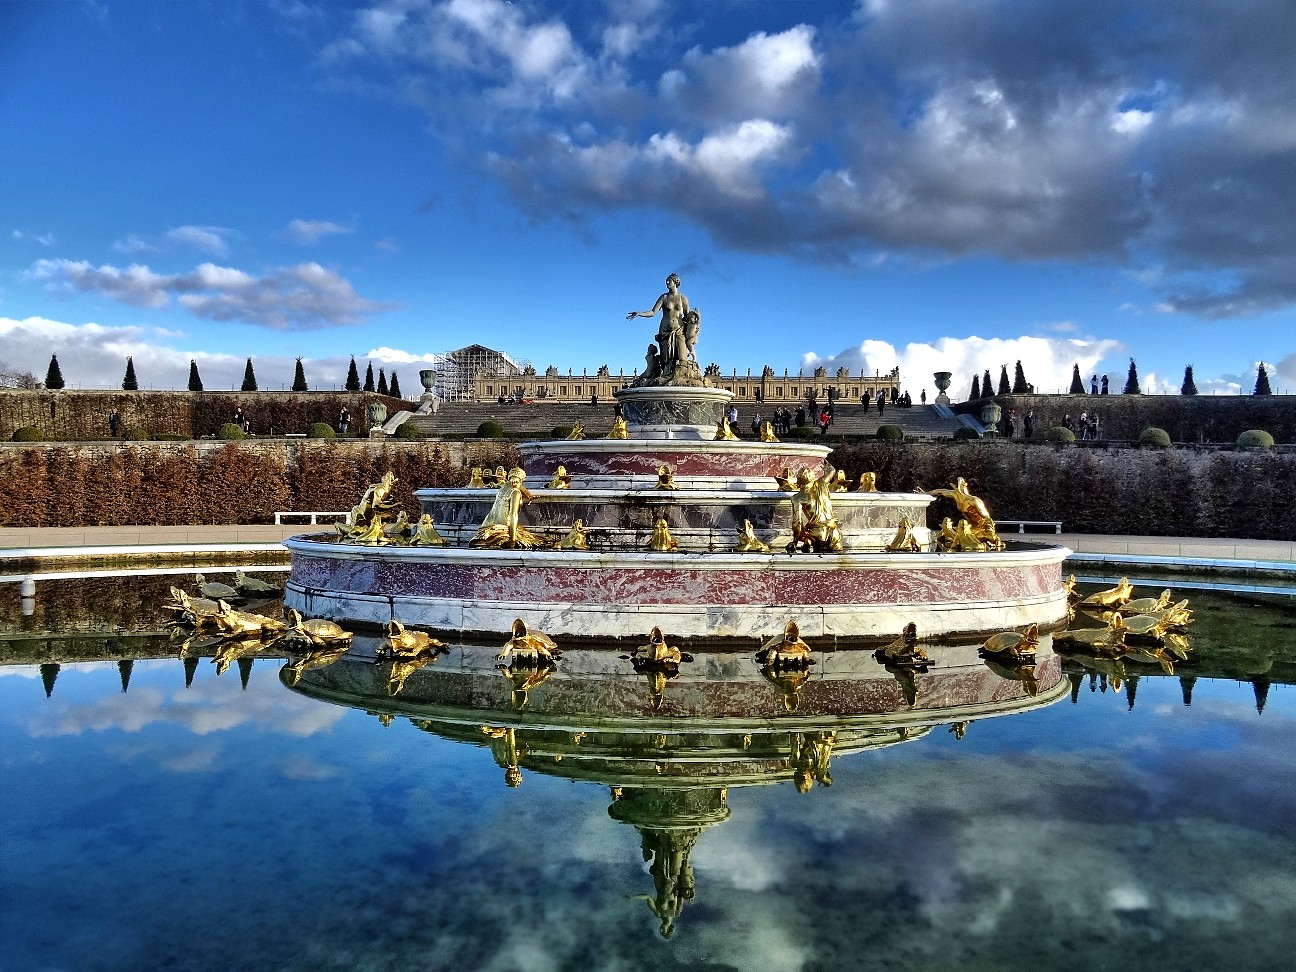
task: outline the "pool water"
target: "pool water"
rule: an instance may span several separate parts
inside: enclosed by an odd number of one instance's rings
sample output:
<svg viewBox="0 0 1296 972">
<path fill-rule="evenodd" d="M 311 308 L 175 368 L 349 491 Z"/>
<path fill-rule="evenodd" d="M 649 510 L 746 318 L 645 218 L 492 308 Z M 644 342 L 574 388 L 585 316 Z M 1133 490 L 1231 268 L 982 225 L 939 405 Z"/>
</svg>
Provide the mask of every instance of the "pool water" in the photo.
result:
<svg viewBox="0 0 1296 972">
<path fill-rule="evenodd" d="M 1067 662 L 1038 696 L 1011 695 L 1017 710 L 947 724 L 938 699 L 921 731 L 895 730 L 913 711 L 854 725 L 838 718 L 830 771 L 800 793 L 790 772 L 768 772 L 781 741 L 813 736 L 811 686 L 800 710 L 766 712 L 702 739 L 657 732 L 647 703 L 642 733 L 626 713 L 581 724 L 545 706 L 567 683 L 538 684 L 519 708 L 487 693 L 460 652 L 416 674 L 398 696 L 357 692 L 370 663 L 345 661 L 285 686 L 281 659 L 252 657 L 218 676 L 209 658 L 183 662 L 158 631 L 165 579 L 41 581 L 35 610 L 21 606 L 13 584 L 0 597 L 0 969 L 34 969 L 593 969 L 1273 969 L 1290 967 L 1296 944 L 1296 618 L 1292 600 L 1193 592 L 1192 657 L 1171 675 L 1149 665 L 1118 681 Z M 683 682 L 667 688 L 667 713 L 696 690 Z M 588 683 L 607 704 L 618 689 L 607 679 Z M 482 726 L 465 715 L 465 698 L 482 701 Z M 432 698 L 454 676 L 455 702 Z M 507 766 L 520 768 L 520 785 L 506 785 Z"/>
</svg>

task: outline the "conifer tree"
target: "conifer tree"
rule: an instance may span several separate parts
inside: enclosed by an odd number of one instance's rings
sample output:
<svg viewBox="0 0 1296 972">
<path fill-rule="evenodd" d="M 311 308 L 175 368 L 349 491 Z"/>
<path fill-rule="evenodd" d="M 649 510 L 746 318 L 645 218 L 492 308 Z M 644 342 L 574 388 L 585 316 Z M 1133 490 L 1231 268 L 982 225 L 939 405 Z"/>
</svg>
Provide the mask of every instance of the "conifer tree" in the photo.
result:
<svg viewBox="0 0 1296 972">
<path fill-rule="evenodd" d="M 45 663 L 40 666 L 40 672 L 47 699 L 51 696 L 57 678 L 61 668 L 60 663 Z"/>
<path fill-rule="evenodd" d="M 1123 394 L 1141 394 L 1136 364 L 1133 358 L 1131 357 L 1126 382 L 1123 390 Z"/>
<path fill-rule="evenodd" d="M 399 386 L 397 373 L 394 370 L 390 380 L 389 393 L 393 398 L 402 398 Z"/>
<path fill-rule="evenodd" d="M 375 391 L 375 386 L 372 363 L 368 361 L 367 366 L 366 375 L 363 387 L 363 391 L 371 393 Z"/>
<path fill-rule="evenodd" d="M 1073 372 L 1069 392 L 1071 394 L 1084 394 L 1085 390 L 1078 366 L 1078 362 L 1073 365 Z"/>
<path fill-rule="evenodd" d="M 359 392 L 361 387 L 357 366 L 353 355 L 349 365 L 345 386 L 346 391 L 351 392 Z"/>
<path fill-rule="evenodd" d="M 1029 390 L 1029 386 L 1026 380 L 1021 360 L 1016 360 L 1015 371 L 1012 389 L 1012 394 L 1028 394 Z"/>
<path fill-rule="evenodd" d="M 121 688 L 122 693 L 127 693 L 129 684 L 133 670 L 133 659 L 123 659 L 118 661 L 118 665 Z"/>
<path fill-rule="evenodd" d="M 57 390 L 65 388 L 65 384 L 56 355 L 52 355 L 51 358 L 44 384 L 46 389 Z"/>
<path fill-rule="evenodd" d="M 377 387 L 377 393 L 381 395 L 388 395 L 389 391 L 384 371 L 380 366 Z"/>
<path fill-rule="evenodd" d="M 1001 374 L 999 379 L 998 390 L 998 395 L 1009 395 L 1011 389 L 1006 366 L 1006 364 L 1001 366 Z"/>
<path fill-rule="evenodd" d="M 296 360 L 294 378 L 291 390 L 294 392 L 306 392 L 308 389 L 302 360 L 299 356 Z"/>
<path fill-rule="evenodd" d="M 980 376 L 974 375 L 972 379 L 972 386 L 969 400 L 977 400 L 981 398 Z"/>
<path fill-rule="evenodd" d="M 197 360 L 191 359 L 188 381 L 188 390 L 191 392 L 203 392 L 203 386 L 196 361 Z"/>
<path fill-rule="evenodd" d="M 1181 388 L 1181 394 L 1184 396 L 1196 396 L 1198 392 L 1194 379 L 1193 366 L 1190 364 L 1186 366 L 1183 381 Z"/>
<path fill-rule="evenodd" d="M 245 371 L 241 387 L 241 391 L 246 392 L 256 392 L 258 389 L 252 359 L 249 357 L 246 362 Z"/>
<path fill-rule="evenodd" d="M 124 378 L 121 386 L 123 390 L 130 391 L 138 391 L 138 383 L 133 363 L 133 357 L 128 357 Z"/>
<path fill-rule="evenodd" d="M 994 393 L 994 388 L 988 368 L 984 370 L 982 378 L 982 397 L 991 397 Z"/>
<path fill-rule="evenodd" d="M 1254 395 L 1259 396 L 1263 395 L 1266 396 L 1273 394 L 1272 393 L 1265 363 L 1261 362 L 1258 367 L 1257 379 L 1254 391 Z"/>
</svg>

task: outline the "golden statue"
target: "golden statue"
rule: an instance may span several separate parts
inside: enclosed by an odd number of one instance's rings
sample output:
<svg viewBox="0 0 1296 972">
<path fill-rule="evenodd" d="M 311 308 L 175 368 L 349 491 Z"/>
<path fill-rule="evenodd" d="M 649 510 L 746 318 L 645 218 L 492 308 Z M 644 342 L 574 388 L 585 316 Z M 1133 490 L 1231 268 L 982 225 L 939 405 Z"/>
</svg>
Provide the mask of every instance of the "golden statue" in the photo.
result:
<svg viewBox="0 0 1296 972">
<path fill-rule="evenodd" d="M 1170 607 L 1172 591 L 1166 588 L 1158 598 L 1142 598 L 1130 600 L 1117 608 L 1122 614 L 1131 615 L 1157 614 Z"/>
<path fill-rule="evenodd" d="M 389 471 L 382 476 L 380 482 L 369 486 L 358 504 L 350 510 L 345 520 L 334 524 L 334 530 L 343 542 L 352 543 L 382 544 L 387 542 L 384 536 L 384 525 L 396 506 L 396 502 L 390 495 L 398 479 Z"/>
<path fill-rule="evenodd" d="M 513 621 L 510 640 L 506 642 L 497 660 L 501 662 L 517 661 L 524 662 L 552 662 L 561 656 L 554 641 L 542 632 L 532 632 L 520 618 Z"/>
<path fill-rule="evenodd" d="M 353 638 L 353 633 L 326 619 L 305 619 L 299 611 L 294 608 L 289 608 L 286 613 L 288 627 L 285 635 L 287 639 L 304 641 L 314 646 L 322 647 L 340 645 L 350 645 Z"/>
<path fill-rule="evenodd" d="M 885 550 L 889 552 L 921 552 L 921 546 L 914 533 L 909 517 L 902 515 L 896 532 L 892 540 L 886 545 Z"/>
<path fill-rule="evenodd" d="M 486 485 L 491 488 L 497 488 L 504 484 L 507 480 L 507 471 L 503 465 L 498 465 L 493 472 L 487 474 L 491 477 Z"/>
<path fill-rule="evenodd" d="M 240 594 L 262 596 L 267 597 L 282 594 L 282 588 L 278 586 L 248 575 L 241 570 L 235 570 L 235 587 Z"/>
<path fill-rule="evenodd" d="M 1188 599 L 1183 599 L 1155 615 L 1166 620 L 1169 629 L 1178 629 L 1186 627 L 1193 622 L 1192 613 L 1188 608 Z"/>
<path fill-rule="evenodd" d="M 669 465 L 663 464 L 657 468 L 658 481 L 655 488 L 667 490 L 675 490 L 677 487 L 673 479 L 673 472 Z"/>
<path fill-rule="evenodd" d="M 295 658 L 284 665 L 280 672 L 281 679 L 290 687 L 297 685 L 305 672 L 326 667 L 336 662 L 346 654 L 350 646 L 349 639 L 346 643 L 315 649 Z"/>
<path fill-rule="evenodd" d="M 1076 576 L 1072 573 L 1063 581 L 1063 588 L 1067 596 L 1069 602 L 1079 600 L 1080 595 L 1076 590 Z"/>
<path fill-rule="evenodd" d="M 222 631 L 234 637 L 253 635 L 264 636 L 281 634 L 286 628 L 283 622 L 263 615 L 234 610 L 224 600 L 220 600 L 214 619 L 216 626 Z"/>
<path fill-rule="evenodd" d="M 875 658 L 887 666 L 895 666 L 924 668 L 931 663 L 931 659 L 920 646 L 915 623 L 911 622 L 906 625 L 899 637 L 875 652 Z"/>
<path fill-rule="evenodd" d="M 554 475 L 545 488 L 552 489 L 560 489 L 564 490 L 569 488 L 571 484 L 572 478 L 563 465 L 559 465 L 556 470 Z"/>
<path fill-rule="evenodd" d="M 511 728 L 482 726 L 481 732 L 491 739 L 490 748 L 497 765 L 505 769 L 505 782 L 508 787 L 515 788 L 521 784 L 522 776 L 519 766 L 520 759 L 527 751 L 517 742 L 515 729 Z"/>
<path fill-rule="evenodd" d="M 215 618 L 221 609 L 217 601 L 205 598 L 194 598 L 179 588 L 172 585 L 169 589 L 172 600 L 163 604 L 163 608 L 178 615 L 171 623 L 191 626 L 199 628 L 205 626 L 216 626 Z"/>
<path fill-rule="evenodd" d="M 1031 623 L 1024 633 L 1013 631 L 1002 632 L 992 636 L 985 641 L 980 649 L 982 653 L 1017 662 L 1034 662 L 1039 639 L 1037 624 Z"/>
<path fill-rule="evenodd" d="M 960 520 L 955 533 L 955 550 L 962 552 L 986 552 L 988 544 L 974 535 L 971 525 L 967 520 Z"/>
<path fill-rule="evenodd" d="M 877 492 L 877 474 L 874 472 L 865 472 L 860 474 L 859 482 L 855 492 Z"/>
<path fill-rule="evenodd" d="M 385 532 L 385 528 L 380 515 L 375 514 L 367 525 L 352 532 L 346 537 L 345 542 L 356 544 L 385 545 L 389 542 Z"/>
<path fill-rule="evenodd" d="M 1166 651 L 1181 661 L 1187 660 L 1191 647 L 1190 639 L 1184 634 L 1173 631 L 1167 631 L 1162 644 Z"/>
<path fill-rule="evenodd" d="M 831 492 L 847 492 L 850 486 L 844 469 L 837 469 L 831 483 Z"/>
<path fill-rule="evenodd" d="M 738 437 L 730 426 L 727 417 L 722 417 L 717 425 L 715 439 L 725 441 L 737 441 Z"/>
<path fill-rule="evenodd" d="M 944 517 L 935 540 L 936 551 L 945 553 L 957 551 L 959 547 L 959 539 L 950 517 Z"/>
<path fill-rule="evenodd" d="M 1058 632 L 1053 636 L 1054 646 L 1060 652 L 1069 653 L 1077 647 L 1092 650 L 1112 656 L 1118 656 L 1124 646 L 1125 626 L 1123 616 L 1113 611 L 1106 627 L 1073 629 Z"/>
<path fill-rule="evenodd" d="M 407 545 L 412 534 L 412 528 L 407 513 L 403 510 L 398 513 L 396 518 L 391 525 L 384 528 L 384 536 L 388 544 Z"/>
<path fill-rule="evenodd" d="M 834 514 L 830 495 L 836 471 L 830 464 L 825 463 L 823 475 L 816 477 L 805 466 L 798 472 L 797 491 L 792 498 L 792 539 L 787 546 L 788 552 L 842 552 L 844 548 L 840 529 Z"/>
<path fill-rule="evenodd" d="M 754 552 L 767 554 L 772 552 L 770 546 L 756 536 L 754 528 L 749 519 L 744 519 L 743 525 L 738 531 L 737 552 Z"/>
<path fill-rule="evenodd" d="M 1084 605 L 1091 605 L 1103 607 L 1118 607 L 1130 600 L 1134 589 L 1126 577 L 1122 577 L 1116 586 L 1090 595 L 1080 602 Z"/>
<path fill-rule="evenodd" d="M 775 669 L 807 667 L 813 663 L 811 648 L 800 638 L 799 627 L 795 620 L 790 619 L 786 622 L 782 635 L 777 635 L 765 642 L 756 654 L 756 661 L 764 667 Z"/>
<path fill-rule="evenodd" d="M 526 704 L 530 690 L 547 680 L 556 670 L 556 664 L 552 660 L 519 657 L 512 662 L 498 665 L 501 675 L 507 679 L 511 685 L 510 704 L 514 709 L 521 710 Z"/>
<path fill-rule="evenodd" d="M 565 438 L 567 440 L 581 440 L 585 439 L 584 429 L 580 422 L 576 420 L 573 424 L 571 431 Z"/>
<path fill-rule="evenodd" d="M 554 544 L 555 549 L 589 550 L 587 531 L 582 520 L 578 518 L 573 525 L 568 533 Z"/>
<path fill-rule="evenodd" d="M 486 484 L 483 479 L 483 471 L 481 467 L 472 467 L 470 474 L 470 478 L 466 488 L 486 488 Z"/>
<path fill-rule="evenodd" d="M 219 582 L 209 582 L 202 573 L 197 573 L 194 578 L 202 597 L 214 600 L 233 601 L 239 599 L 239 592 L 235 587 Z"/>
<path fill-rule="evenodd" d="M 766 442 L 778 442 L 779 440 L 775 434 L 773 426 L 771 422 L 767 421 L 761 424 L 759 432 L 759 441 Z"/>
<path fill-rule="evenodd" d="M 386 627 L 387 640 L 378 649 L 377 654 L 381 658 L 410 660 L 447 647 L 445 643 L 433 638 L 425 632 L 407 629 L 399 621 L 391 620 Z"/>
<path fill-rule="evenodd" d="M 679 544 L 670 533 L 667 522 L 664 517 L 659 517 L 654 524 L 654 529 L 647 545 L 647 549 L 659 552 L 674 552 L 678 550 Z"/>
<path fill-rule="evenodd" d="M 519 521 L 520 507 L 533 496 L 524 484 L 525 472 L 520 468 L 514 468 L 507 475 L 499 489 L 491 508 L 470 544 L 474 547 L 529 549 L 544 546 L 543 539 L 522 526 Z"/>
<path fill-rule="evenodd" d="M 796 480 L 791 471 L 790 467 L 785 466 L 781 472 L 775 475 L 776 486 L 779 491 L 790 492 L 795 492 L 797 488 Z"/>
<path fill-rule="evenodd" d="M 668 645 L 659 627 L 654 626 L 650 631 L 648 643 L 636 648 L 632 657 L 642 662 L 671 665 L 678 665 L 684 660 L 692 659 L 676 647 Z"/>
<path fill-rule="evenodd" d="M 424 513 L 420 518 L 412 536 L 409 542 L 411 546 L 440 546 L 445 545 L 445 540 L 438 532 L 431 514 Z"/>
<path fill-rule="evenodd" d="M 608 439 L 612 439 L 625 440 L 630 438 L 629 433 L 628 425 L 624 417 L 617 416 L 607 436 Z"/>
<path fill-rule="evenodd" d="M 970 525 L 972 533 L 990 550 L 1003 550 L 1005 545 L 998 535 L 995 525 L 984 502 L 979 498 L 970 493 L 964 477 L 958 477 L 952 488 L 931 490 L 930 495 L 949 499 L 954 502 L 960 514 Z"/>
<path fill-rule="evenodd" d="M 808 733 L 793 733 L 791 761 L 793 769 L 794 784 L 800 793 L 807 793 L 816 781 L 823 786 L 831 786 L 830 763 L 836 737 L 836 731 L 821 731 Z"/>
</svg>

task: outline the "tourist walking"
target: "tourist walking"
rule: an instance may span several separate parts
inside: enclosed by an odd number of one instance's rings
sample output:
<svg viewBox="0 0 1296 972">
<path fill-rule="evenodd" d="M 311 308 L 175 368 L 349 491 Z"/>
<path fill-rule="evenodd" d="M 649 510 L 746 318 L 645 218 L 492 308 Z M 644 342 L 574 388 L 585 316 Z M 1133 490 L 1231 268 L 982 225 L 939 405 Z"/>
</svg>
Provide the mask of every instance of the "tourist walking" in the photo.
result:
<svg viewBox="0 0 1296 972">
<path fill-rule="evenodd" d="M 876 401 L 879 414 L 879 416 L 884 415 L 885 410 L 886 398 L 885 393 L 879 390 Z"/>
<path fill-rule="evenodd" d="M 830 417 L 826 408 L 820 413 L 819 420 L 821 431 L 821 435 L 826 435 L 827 433 L 830 422 Z"/>
</svg>

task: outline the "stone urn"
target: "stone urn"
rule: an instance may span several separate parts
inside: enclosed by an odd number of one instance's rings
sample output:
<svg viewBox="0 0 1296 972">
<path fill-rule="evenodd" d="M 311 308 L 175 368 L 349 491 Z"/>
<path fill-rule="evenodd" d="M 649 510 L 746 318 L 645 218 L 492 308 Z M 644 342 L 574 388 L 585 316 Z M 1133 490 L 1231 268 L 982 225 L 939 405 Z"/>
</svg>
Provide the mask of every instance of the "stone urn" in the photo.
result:
<svg viewBox="0 0 1296 972">
<path fill-rule="evenodd" d="M 938 391 L 935 401 L 939 404 L 944 404 L 948 405 L 950 401 L 946 392 L 951 383 L 952 373 L 947 371 L 939 371 L 932 374 Z"/>
<path fill-rule="evenodd" d="M 980 418 L 985 430 L 986 437 L 994 437 L 998 435 L 997 425 L 1002 417 L 1002 411 L 1001 407 L 993 402 L 981 407 L 980 414 Z"/>
<path fill-rule="evenodd" d="M 419 370 L 419 377 L 423 387 L 425 395 L 433 395 L 435 391 L 435 386 L 437 378 L 437 371 L 430 369 Z"/>
<path fill-rule="evenodd" d="M 388 416 L 387 409 L 384 403 L 375 400 L 370 402 L 367 409 L 369 421 L 371 426 L 379 426 L 386 422 Z"/>
</svg>

